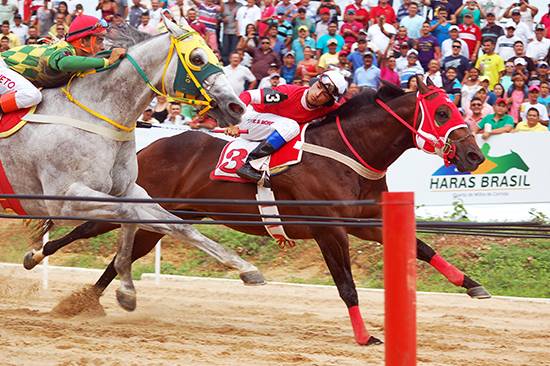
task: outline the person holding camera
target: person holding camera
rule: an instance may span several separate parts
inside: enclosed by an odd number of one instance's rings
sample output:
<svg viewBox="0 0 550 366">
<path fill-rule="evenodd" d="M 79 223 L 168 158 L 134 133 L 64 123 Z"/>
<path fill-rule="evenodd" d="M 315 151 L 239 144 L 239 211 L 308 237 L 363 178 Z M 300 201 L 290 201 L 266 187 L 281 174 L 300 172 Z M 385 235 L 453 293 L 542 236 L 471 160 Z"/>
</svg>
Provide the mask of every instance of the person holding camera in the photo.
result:
<svg viewBox="0 0 550 366">
<path fill-rule="evenodd" d="M 506 18 L 510 18 L 514 19 L 513 14 L 514 16 L 514 10 L 518 12 L 520 20 L 530 29 L 532 29 L 534 24 L 533 21 L 534 18 L 538 12 L 538 8 L 533 5 L 530 5 L 528 0 L 521 0 L 518 2 L 512 3 L 506 10 L 502 17 Z"/>
</svg>

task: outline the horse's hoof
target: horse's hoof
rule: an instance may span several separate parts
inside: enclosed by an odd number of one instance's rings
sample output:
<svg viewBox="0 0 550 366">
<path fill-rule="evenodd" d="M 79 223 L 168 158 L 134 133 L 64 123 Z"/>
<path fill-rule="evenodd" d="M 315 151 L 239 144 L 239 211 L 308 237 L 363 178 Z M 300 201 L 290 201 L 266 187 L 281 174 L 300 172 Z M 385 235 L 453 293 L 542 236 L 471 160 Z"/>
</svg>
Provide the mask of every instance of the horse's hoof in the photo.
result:
<svg viewBox="0 0 550 366">
<path fill-rule="evenodd" d="M 28 252 L 27 252 L 24 257 L 23 264 L 25 269 L 30 270 L 34 268 L 35 266 L 39 264 L 39 262 L 35 261 L 34 256 L 35 252 L 36 251 L 32 250 Z"/>
<path fill-rule="evenodd" d="M 467 294 L 472 298 L 479 299 L 486 299 L 491 298 L 491 294 L 482 286 L 477 286 L 467 290 Z"/>
<path fill-rule="evenodd" d="M 126 290 L 122 288 L 120 288 L 116 290 L 116 297 L 119 304 L 124 310 L 129 311 L 134 311 L 136 308 L 136 303 L 137 303 L 135 290 Z"/>
<path fill-rule="evenodd" d="M 257 271 L 246 272 L 244 273 L 240 273 L 240 277 L 244 284 L 247 285 L 254 286 L 259 285 L 263 285 L 267 284 L 261 272 Z"/>
<path fill-rule="evenodd" d="M 373 336 L 370 336 L 370 337 L 366 344 L 363 344 L 367 346 L 375 345 L 379 345 L 383 344 L 383 341 Z"/>
</svg>

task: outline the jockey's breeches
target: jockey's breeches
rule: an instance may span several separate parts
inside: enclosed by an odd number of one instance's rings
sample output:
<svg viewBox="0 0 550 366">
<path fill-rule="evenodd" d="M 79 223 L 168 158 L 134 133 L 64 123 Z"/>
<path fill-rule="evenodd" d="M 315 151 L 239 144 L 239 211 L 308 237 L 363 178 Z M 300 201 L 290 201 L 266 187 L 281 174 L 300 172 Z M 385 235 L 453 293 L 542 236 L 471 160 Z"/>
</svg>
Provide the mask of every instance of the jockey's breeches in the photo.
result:
<svg viewBox="0 0 550 366">
<path fill-rule="evenodd" d="M 0 107 L 4 113 L 14 111 L 23 108 L 31 107 L 41 102 L 42 96 L 41 92 L 28 80 L 23 76 L 9 68 L 0 57 Z"/>
<path fill-rule="evenodd" d="M 287 142 L 291 140 L 299 134 L 300 132 L 299 124 L 294 120 L 269 113 L 262 113 L 256 112 L 250 105 L 242 117 L 242 121 L 239 125 L 240 129 L 247 129 L 249 134 L 242 134 L 241 137 L 248 140 L 259 141 L 266 139 L 272 132 L 277 131 L 282 138 Z"/>
</svg>

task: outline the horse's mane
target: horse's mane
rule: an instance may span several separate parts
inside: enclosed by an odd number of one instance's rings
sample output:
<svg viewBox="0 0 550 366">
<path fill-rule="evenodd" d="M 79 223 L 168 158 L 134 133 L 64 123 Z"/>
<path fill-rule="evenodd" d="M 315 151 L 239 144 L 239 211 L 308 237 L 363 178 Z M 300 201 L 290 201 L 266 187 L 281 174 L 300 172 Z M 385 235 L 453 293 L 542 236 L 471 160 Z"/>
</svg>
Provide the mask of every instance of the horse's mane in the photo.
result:
<svg viewBox="0 0 550 366">
<path fill-rule="evenodd" d="M 122 24 L 118 26 L 114 25 L 107 31 L 106 39 L 108 42 L 109 48 L 121 47 L 127 49 L 130 47 L 146 41 L 155 37 L 147 33 L 142 32 L 135 28 L 127 24 Z"/>
<path fill-rule="evenodd" d="M 383 81 L 381 87 L 376 91 L 371 89 L 367 89 L 354 96 L 343 104 L 342 106 L 330 114 L 320 122 L 311 124 L 310 129 L 325 125 L 325 124 L 334 123 L 336 114 L 343 119 L 351 115 L 357 114 L 361 108 L 375 104 L 376 99 L 380 99 L 386 102 L 405 94 L 405 91 L 392 84 Z"/>
</svg>

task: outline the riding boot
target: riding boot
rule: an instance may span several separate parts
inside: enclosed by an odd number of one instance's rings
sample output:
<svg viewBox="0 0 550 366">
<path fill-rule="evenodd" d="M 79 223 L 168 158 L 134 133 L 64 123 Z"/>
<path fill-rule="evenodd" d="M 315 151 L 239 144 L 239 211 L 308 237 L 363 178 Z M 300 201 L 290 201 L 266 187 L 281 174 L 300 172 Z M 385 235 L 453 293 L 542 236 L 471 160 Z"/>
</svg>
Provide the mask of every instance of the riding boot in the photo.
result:
<svg viewBox="0 0 550 366">
<path fill-rule="evenodd" d="M 263 173 L 257 170 L 251 166 L 250 161 L 258 159 L 269 155 L 279 149 L 275 147 L 267 139 L 262 141 L 253 151 L 251 151 L 244 165 L 236 171 L 236 174 L 241 177 L 252 181 L 257 182 L 262 178 Z"/>
</svg>

